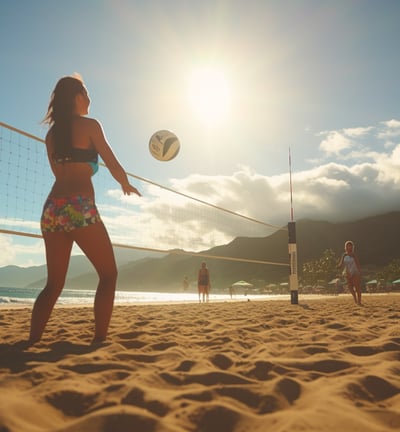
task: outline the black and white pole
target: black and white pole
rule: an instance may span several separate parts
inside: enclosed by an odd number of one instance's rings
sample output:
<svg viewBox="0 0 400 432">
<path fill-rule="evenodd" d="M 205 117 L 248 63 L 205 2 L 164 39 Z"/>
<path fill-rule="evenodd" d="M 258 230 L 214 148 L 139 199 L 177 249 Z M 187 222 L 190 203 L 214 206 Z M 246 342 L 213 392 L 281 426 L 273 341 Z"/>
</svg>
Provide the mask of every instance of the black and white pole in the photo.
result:
<svg viewBox="0 0 400 432">
<path fill-rule="evenodd" d="M 289 284 L 290 290 L 291 300 L 291 304 L 298 304 L 298 285 L 297 262 L 297 255 L 296 232 L 296 228 L 295 223 L 296 222 L 292 221 L 288 223 L 288 229 L 289 239 L 288 243 L 290 266 Z"/>
<path fill-rule="evenodd" d="M 290 185 L 290 193 L 291 215 L 291 220 L 288 224 L 288 246 L 290 266 L 289 284 L 290 290 L 291 300 L 291 304 L 298 304 L 298 284 L 297 261 L 297 254 L 296 231 L 296 226 L 294 221 L 293 206 L 293 197 L 291 167 L 291 153 L 289 147 L 289 163 Z"/>
</svg>

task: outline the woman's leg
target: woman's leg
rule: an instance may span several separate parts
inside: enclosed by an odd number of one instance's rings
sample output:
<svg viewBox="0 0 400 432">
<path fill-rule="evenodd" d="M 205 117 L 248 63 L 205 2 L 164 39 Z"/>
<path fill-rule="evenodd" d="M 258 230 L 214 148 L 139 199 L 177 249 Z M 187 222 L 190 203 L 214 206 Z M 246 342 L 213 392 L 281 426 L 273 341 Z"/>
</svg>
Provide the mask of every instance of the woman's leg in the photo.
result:
<svg viewBox="0 0 400 432">
<path fill-rule="evenodd" d="M 46 285 L 37 298 L 32 311 L 29 343 L 34 343 L 40 340 L 46 325 L 49 319 L 54 306 L 63 288 L 68 267 L 73 242 L 65 232 L 50 232 L 43 235 L 46 251 L 47 273 L 47 281 Z"/>
<path fill-rule="evenodd" d="M 96 342 L 105 340 L 107 335 L 109 325 L 111 318 L 113 307 L 117 276 L 117 267 L 111 242 L 104 225 L 100 222 L 84 228 L 77 229 L 73 231 L 73 238 L 94 266 L 99 276 L 99 281 L 96 293 L 94 305 L 95 331 L 94 341 Z"/>
<path fill-rule="evenodd" d="M 361 305 L 361 279 L 359 275 L 356 275 L 354 278 L 354 285 L 357 297 L 357 304 L 360 305 Z"/>
<path fill-rule="evenodd" d="M 356 304 L 357 302 L 357 300 L 355 291 L 354 282 L 352 277 L 348 277 L 347 281 L 349 290 L 352 295 L 355 302 Z"/>
</svg>

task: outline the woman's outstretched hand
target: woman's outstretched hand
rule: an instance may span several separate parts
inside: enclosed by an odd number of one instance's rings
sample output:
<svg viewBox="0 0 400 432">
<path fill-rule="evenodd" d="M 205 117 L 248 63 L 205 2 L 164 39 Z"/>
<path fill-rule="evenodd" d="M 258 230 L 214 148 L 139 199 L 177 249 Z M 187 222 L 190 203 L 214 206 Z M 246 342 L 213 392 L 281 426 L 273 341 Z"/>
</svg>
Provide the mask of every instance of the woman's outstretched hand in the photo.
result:
<svg viewBox="0 0 400 432">
<path fill-rule="evenodd" d="M 127 185 L 121 185 L 122 189 L 124 193 L 124 195 L 130 195 L 132 193 L 139 195 L 137 196 L 142 196 L 141 194 L 135 187 L 128 183 Z"/>
</svg>

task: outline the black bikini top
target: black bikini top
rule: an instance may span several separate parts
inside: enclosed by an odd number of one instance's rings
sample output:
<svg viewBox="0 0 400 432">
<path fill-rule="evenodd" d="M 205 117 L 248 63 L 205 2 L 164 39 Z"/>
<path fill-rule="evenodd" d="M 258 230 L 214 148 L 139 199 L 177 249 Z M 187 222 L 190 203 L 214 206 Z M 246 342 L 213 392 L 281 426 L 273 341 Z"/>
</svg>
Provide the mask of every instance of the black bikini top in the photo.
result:
<svg viewBox="0 0 400 432">
<path fill-rule="evenodd" d="M 58 163 L 69 162 L 91 162 L 98 163 L 98 152 L 94 149 L 85 149 L 72 147 L 71 151 L 71 155 L 63 157 L 58 157 L 53 153 L 53 158 L 54 162 Z"/>
<path fill-rule="evenodd" d="M 94 149 L 90 149 L 74 148 L 74 146 L 71 150 L 71 155 L 64 157 L 58 157 L 53 153 L 53 159 L 55 163 L 60 163 L 81 162 L 86 162 L 91 166 L 92 170 L 92 175 L 98 171 L 98 152 Z"/>
</svg>

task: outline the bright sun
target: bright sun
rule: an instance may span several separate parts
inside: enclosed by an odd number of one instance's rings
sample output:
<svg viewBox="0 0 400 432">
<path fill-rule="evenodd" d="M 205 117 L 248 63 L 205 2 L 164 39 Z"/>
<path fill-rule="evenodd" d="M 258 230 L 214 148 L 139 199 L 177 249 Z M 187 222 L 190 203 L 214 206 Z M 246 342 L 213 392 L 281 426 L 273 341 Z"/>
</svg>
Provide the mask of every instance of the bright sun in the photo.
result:
<svg viewBox="0 0 400 432">
<path fill-rule="evenodd" d="M 193 71 L 188 80 L 188 99 L 191 106 L 198 117 L 204 122 L 209 125 L 220 123 L 226 118 L 229 113 L 231 102 L 231 95 L 229 83 L 223 71 L 219 68 L 207 66 Z"/>
</svg>

